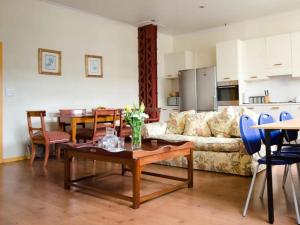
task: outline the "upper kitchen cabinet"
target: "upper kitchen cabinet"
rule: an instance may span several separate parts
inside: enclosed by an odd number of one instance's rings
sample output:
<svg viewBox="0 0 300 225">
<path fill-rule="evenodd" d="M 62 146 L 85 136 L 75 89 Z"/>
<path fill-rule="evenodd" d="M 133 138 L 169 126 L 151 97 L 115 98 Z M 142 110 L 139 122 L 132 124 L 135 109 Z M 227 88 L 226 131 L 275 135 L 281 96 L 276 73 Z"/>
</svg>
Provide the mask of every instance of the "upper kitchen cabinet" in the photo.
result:
<svg viewBox="0 0 300 225">
<path fill-rule="evenodd" d="M 243 80 L 247 81 L 269 79 L 266 75 L 266 42 L 265 38 L 262 38 L 258 39 L 254 39 L 245 41 L 242 43 L 241 58 L 241 72 Z"/>
<path fill-rule="evenodd" d="M 178 71 L 183 70 L 189 69 L 193 69 L 194 67 L 194 61 L 193 52 L 189 51 L 185 51 L 181 52 L 178 52 L 165 54 L 165 59 L 164 57 L 165 65 L 165 72 L 166 78 L 177 78 L 178 76 Z"/>
<path fill-rule="evenodd" d="M 295 77 L 300 77 L 300 32 L 296 32 L 298 33 L 292 33 L 291 36 L 292 54 L 292 76 Z"/>
<path fill-rule="evenodd" d="M 291 41 L 290 34 L 284 34 L 282 35 L 272 36 L 266 38 L 266 50 L 267 64 L 266 62 L 267 68 L 267 75 L 269 76 L 284 75 L 288 75 L 292 74 L 291 57 Z"/>
<path fill-rule="evenodd" d="M 234 41 L 229 41 L 217 43 L 216 48 L 217 70 L 217 81 L 225 81 L 238 80 L 239 70 L 239 60 L 240 56 L 241 41 L 237 40 L 232 40 Z"/>
</svg>

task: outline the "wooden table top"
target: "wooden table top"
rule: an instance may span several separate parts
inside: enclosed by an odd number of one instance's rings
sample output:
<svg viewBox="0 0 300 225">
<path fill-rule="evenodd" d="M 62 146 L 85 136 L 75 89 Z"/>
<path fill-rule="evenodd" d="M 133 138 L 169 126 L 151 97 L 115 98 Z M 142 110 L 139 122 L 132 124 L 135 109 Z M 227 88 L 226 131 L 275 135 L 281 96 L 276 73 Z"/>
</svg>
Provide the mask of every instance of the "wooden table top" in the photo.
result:
<svg viewBox="0 0 300 225">
<path fill-rule="evenodd" d="M 300 129 L 300 118 L 296 118 L 298 119 L 294 119 L 280 122 L 271 123 L 267 124 L 257 125 L 253 126 L 253 128 L 263 129 L 272 130 L 280 129 L 289 130 L 296 130 Z"/>
<path fill-rule="evenodd" d="M 77 118 L 86 117 L 90 117 L 94 116 L 93 111 L 86 111 L 88 112 L 82 114 L 82 113 L 75 114 L 77 113 L 71 114 L 67 114 L 61 115 L 59 112 L 55 113 L 52 114 L 53 117 L 70 118 Z M 117 108 L 114 110 L 122 110 L 118 108 Z M 116 114 L 119 115 L 119 112 Z M 112 108 L 108 108 L 106 109 L 110 109 Z"/>
<path fill-rule="evenodd" d="M 82 117 L 89 117 L 94 116 L 92 112 L 88 112 L 84 114 L 70 114 L 62 115 L 59 113 L 55 113 L 54 116 L 59 117 L 67 118 Z"/>
<path fill-rule="evenodd" d="M 152 155 L 155 155 L 172 151 L 176 151 L 185 149 L 189 148 L 194 149 L 194 143 L 189 141 L 177 142 L 169 142 L 164 140 L 156 139 L 147 139 L 143 140 L 141 149 L 132 150 L 130 142 L 125 144 L 125 149 L 122 151 L 115 152 L 103 149 L 96 144 L 86 143 L 76 144 L 70 143 L 65 145 L 67 150 L 75 151 L 98 154 L 102 155 L 118 157 L 125 158 L 139 158 Z"/>
</svg>

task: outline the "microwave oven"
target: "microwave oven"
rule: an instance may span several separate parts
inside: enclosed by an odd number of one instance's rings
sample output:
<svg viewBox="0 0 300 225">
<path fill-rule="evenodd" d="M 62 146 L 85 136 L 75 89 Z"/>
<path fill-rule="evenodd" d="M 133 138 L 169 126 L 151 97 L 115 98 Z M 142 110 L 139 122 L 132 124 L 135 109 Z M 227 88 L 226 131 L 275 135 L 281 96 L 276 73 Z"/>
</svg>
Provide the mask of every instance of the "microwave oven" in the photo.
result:
<svg viewBox="0 0 300 225">
<path fill-rule="evenodd" d="M 239 105 L 239 88 L 238 81 L 236 80 L 232 81 L 217 82 L 217 101 L 219 106 L 226 106 L 235 105 Z"/>
</svg>

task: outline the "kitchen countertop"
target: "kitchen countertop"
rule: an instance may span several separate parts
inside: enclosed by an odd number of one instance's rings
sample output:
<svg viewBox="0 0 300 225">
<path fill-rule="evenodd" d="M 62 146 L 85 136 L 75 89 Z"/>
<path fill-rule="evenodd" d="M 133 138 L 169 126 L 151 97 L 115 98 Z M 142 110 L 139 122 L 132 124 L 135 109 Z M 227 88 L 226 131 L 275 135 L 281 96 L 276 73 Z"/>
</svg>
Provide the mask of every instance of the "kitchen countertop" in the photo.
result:
<svg viewBox="0 0 300 225">
<path fill-rule="evenodd" d="M 243 103 L 239 105 L 241 106 L 273 106 L 288 105 L 300 105 L 300 102 L 272 102 L 270 103 L 255 103 L 257 104 L 251 103 Z"/>
</svg>

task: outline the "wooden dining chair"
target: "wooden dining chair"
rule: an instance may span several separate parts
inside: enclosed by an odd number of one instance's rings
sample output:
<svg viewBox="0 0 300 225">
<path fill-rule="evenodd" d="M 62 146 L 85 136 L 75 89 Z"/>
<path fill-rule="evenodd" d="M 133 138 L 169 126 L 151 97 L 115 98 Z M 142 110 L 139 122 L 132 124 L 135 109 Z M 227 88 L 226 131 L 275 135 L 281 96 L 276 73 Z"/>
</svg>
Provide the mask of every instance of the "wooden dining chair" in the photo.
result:
<svg viewBox="0 0 300 225">
<path fill-rule="evenodd" d="M 59 125 L 63 131 L 66 131 L 66 128 L 71 125 L 70 123 L 70 119 L 67 119 L 66 117 L 74 115 L 82 115 L 86 114 L 87 109 L 59 109 L 59 111 L 60 117 L 58 117 L 59 121 L 58 120 Z M 85 128 L 85 123 L 77 123 L 83 128 Z"/>
<path fill-rule="evenodd" d="M 60 131 L 48 131 L 46 130 L 45 121 L 46 111 L 27 111 L 27 117 L 29 134 L 32 142 L 31 149 L 32 149 L 30 163 L 32 165 L 35 158 L 36 152 L 35 144 L 43 144 L 45 147 L 44 168 L 45 166 L 46 168 L 48 160 L 50 151 L 50 146 L 51 144 L 55 144 L 56 150 L 56 155 L 59 160 L 60 156 L 60 143 L 65 143 L 70 141 L 70 136 L 68 133 Z M 38 118 L 39 120 L 39 125 L 41 125 L 37 127 L 33 127 L 32 122 L 33 117 L 34 118 Z"/>
<path fill-rule="evenodd" d="M 77 139 L 82 140 L 91 141 L 94 143 L 98 141 L 98 140 L 106 135 L 106 128 L 116 128 L 116 123 L 117 119 L 118 109 L 96 109 L 92 111 L 94 116 L 93 128 L 89 128 L 81 129 L 85 131 L 83 132 L 79 132 L 77 135 Z M 98 122 L 102 119 L 100 118 L 107 117 L 112 118 L 109 120 L 104 121 L 106 122 Z"/>
<path fill-rule="evenodd" d="M 118 131 L 118 136 L 121 137 L 127 138 L 131 136 L 132 133 L 131 128 L 126 122 L 124 116 L 123 109 L 120 109 L 119 111 L 120 119 L 120 123 Z"/>
<path fill-rule="evenodd" d="M 143 122 L 148 123 L 159 122 L 160 120 L 160 116 L 161 108 L 146 107 L 145 109 L 145 113 L 149 115 L 149 116 L 150 117 Z"/>
</svg>

